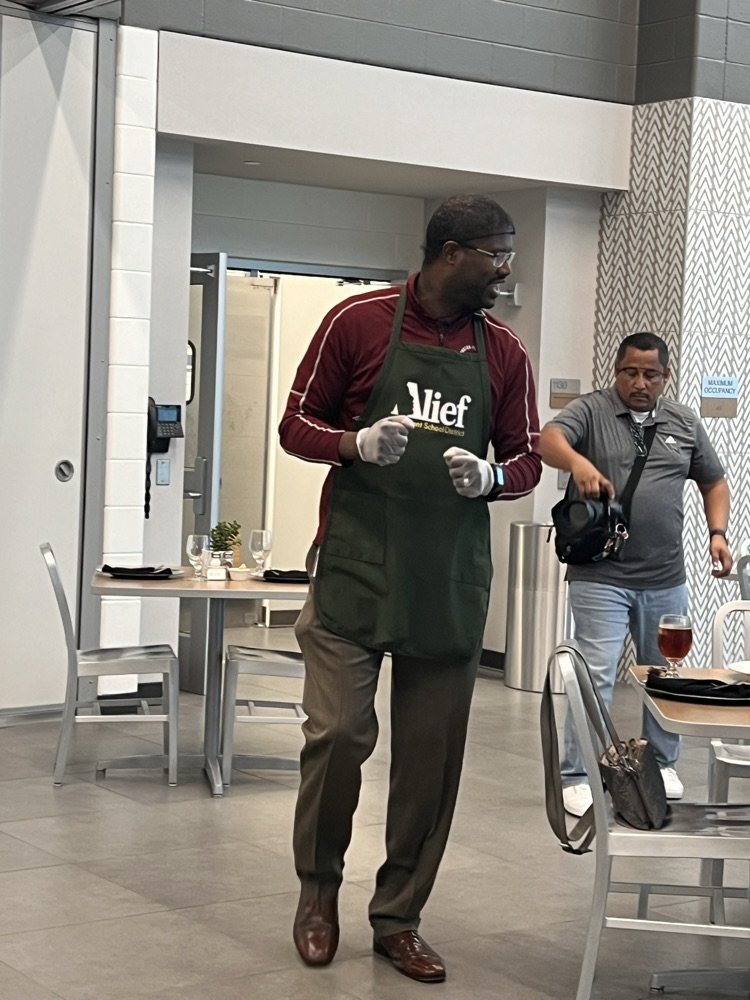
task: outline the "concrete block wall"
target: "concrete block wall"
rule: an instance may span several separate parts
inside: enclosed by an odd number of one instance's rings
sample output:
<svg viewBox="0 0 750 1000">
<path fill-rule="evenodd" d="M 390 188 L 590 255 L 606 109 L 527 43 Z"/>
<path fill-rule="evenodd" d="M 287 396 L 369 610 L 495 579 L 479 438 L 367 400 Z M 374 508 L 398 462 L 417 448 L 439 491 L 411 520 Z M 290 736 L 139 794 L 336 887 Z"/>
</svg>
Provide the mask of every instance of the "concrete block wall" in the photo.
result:
<svg viewBox="0 0 750 1000">
<path fill-rule="evenodd" d="M 750 4 L 745 0 L 641 0 L 638 39 L 638 69 L 635 102 L 642 104 L 695 96 L 745 104 L 750 102 Z"/>
<path fill-rule="evenodd" d="M 468 4 L 450 0 L 279 0 L 159 0 L 122 0 L 122 23 L 212 37 L 446 77 L 631 104 L 635 94 L 638 0 L 473 0 Z"/>
</svg>

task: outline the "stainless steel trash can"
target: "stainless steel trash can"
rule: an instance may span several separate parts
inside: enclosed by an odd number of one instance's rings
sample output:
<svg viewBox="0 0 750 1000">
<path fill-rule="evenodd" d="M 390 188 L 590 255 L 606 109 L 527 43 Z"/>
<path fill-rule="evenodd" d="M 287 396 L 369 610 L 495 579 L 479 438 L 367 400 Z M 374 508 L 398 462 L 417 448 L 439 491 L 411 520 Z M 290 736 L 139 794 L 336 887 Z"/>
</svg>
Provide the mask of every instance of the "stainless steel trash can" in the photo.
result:
<svg viewBox="0 0 750 1000">
<path fill-rule="evenodd" d="M 508 596 L 504 677 L 506 686 L 528 691 L 540 692 L 543 688 L 548 657 L 556 644 L 564 638 L 566 630 L 566 598 L 565 567 L 557 560 L 552 539 L 548 540 L 551 525 L 533 522 L 512 522 L 510 529 Z M 557 675 L 553 680 L 553 691 L 560 694 L 563 690 L 561 678 Z"/>
</svg>

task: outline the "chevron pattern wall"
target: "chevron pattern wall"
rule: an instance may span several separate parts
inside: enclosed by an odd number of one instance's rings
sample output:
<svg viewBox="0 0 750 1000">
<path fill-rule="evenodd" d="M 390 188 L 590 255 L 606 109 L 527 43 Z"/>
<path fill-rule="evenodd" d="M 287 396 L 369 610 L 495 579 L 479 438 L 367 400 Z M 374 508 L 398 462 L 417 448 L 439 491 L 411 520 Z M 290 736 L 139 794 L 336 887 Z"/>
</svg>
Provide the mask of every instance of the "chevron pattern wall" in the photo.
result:
<svg viewBox="0 0 750 1000">
<path fill-rule="evenodd" d="M 699 411 L 702 374 L 739 375 L 740 397 L 736 419 L 705 418 L 704 425 L 725 466 L 733 499 L 729 535 L 735 560 L 745 551 L 743 543 L 750 543 L 750 401 L 741 394 L 750 374 L 750 106 L 697 98 L 637 106 L 634 111 L 630 190 L 603 194 L 599 246 L 593 384 L 598 388 L 611 384 L 614 353 L 623 336 L 644 328 L 663 336 L 673 354 L 673 377 L 666 392 Z M 686 488 L 684 542 L 695 638 L 688 664 L 710 663 L 710 622 L 719 604 L 739 597 L 738 583 L 711 578 L 707 552 L 706 527 L 700 495 L 692 484 Z M 740 621 L 731 627 L 725 654 L 734 659 L 743 658 Z"/>
</svg>

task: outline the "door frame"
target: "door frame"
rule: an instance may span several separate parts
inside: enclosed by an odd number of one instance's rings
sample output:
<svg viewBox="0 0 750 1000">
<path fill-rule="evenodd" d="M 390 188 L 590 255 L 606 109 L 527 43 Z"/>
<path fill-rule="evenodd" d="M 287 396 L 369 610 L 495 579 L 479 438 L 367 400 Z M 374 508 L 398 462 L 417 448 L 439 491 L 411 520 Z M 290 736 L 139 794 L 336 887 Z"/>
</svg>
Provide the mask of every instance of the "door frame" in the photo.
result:
<svg viewBox="0 0 750 1000">
<path fill-rule="evenodd" d="M 77 602 L 78 645 L 82 648 L 94 648 L 100 646 L 101 598 L 91 593 L 90 582 L 103 554 L 104 511 L 107 437 L 106 422 L 109 375 L 109 331 L 113 209 L 112 198 L 112 178 L 114 170 L 114 119 L 117 27 L 114 21 L 98 20 L 95 105 L 92 224 L 89 271 L 90 276 L 89 349 L 84 421 L 85 425 L 80 550 Z"/>
</svg>

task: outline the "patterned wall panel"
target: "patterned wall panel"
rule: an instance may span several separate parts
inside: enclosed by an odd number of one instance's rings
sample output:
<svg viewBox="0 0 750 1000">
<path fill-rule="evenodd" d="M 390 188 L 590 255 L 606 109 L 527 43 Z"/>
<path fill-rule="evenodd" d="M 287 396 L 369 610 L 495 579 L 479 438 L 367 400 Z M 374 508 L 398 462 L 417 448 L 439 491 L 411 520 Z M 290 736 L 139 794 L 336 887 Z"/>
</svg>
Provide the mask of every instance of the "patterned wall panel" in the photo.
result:
<svg viewBox="0 0 750 1000">
<path fill-rule="evenodd" d="M 690 146 L 690 102 L 686 100 L 639 106 L 634 111 L 630 187 L 628 191 L 603 195 L 599 253 L 593 382 L 599 389 L 611 383 L 615 348 L 623 337 L 638 330 L 649 329 L 663 337 L 672 351 L 677 348 L 681 320 L 683 275 Z M 675 356 L 675 375 L 678 371 L 679 358 Z"/>
<path fill-rule="evenodd" d="M 647 328 L 665 338 L 673 355 L 673 376 L 666 393 L 699 411 L 702 374 L 738 374 L 741 394 L 750 372 L 750 107 L 703 99 L 688 99 L 640 106 L 635 109 L 630 191 L 603 195 L 600 236 L 593 378 L 595 387 L 611 384 L 614 350 L 625 334 Z M 684 539 L 691 607 L 695 620 L 695 644 L 688 663 L 710 662 L 709 622 L 719 604 L 739 596 L 737 582 L 716 580 L 710 575 L 702 497 L 691 484 L 686 489 Z M 733 500 L 729 535 L 737 559 L 750 539 L 750 400 L 740 396 L 736 419 L 705 418 L 704 425 L 727 470 Z M 741 631 L 737 624 L 731 628 L 727 655 L 741 657 Z"/>
<path fill-rule="evenodd" d="M 735 419 L 704 418 L 705 427 L 727 470 L 732 498 L 729 537 L 736 559 L 750 539 L 749 485 L 750 402 L 746 390 L 750 368 L 750 153 L 750 107 L 716 100 L 694 99 L 687 216 L 681 340 L 682 368 L 678 398 L 688 405 L 699 409 L 702 374 L 739 375 L 741 392 Z M 737 583 L 713 580 L 707 566 L 705 521 L 700 500 L 693 492 L 686 503 L 686 559 L 691 571 L 692 606 L 696 617 L 707 621 L 721 602 L 739 597 Z M 739 658 L 741 651 L 740 629 L 735 625 L 727 652 Z M 709 651 L 705 637 L 695 652 Z"/>
</svg>

